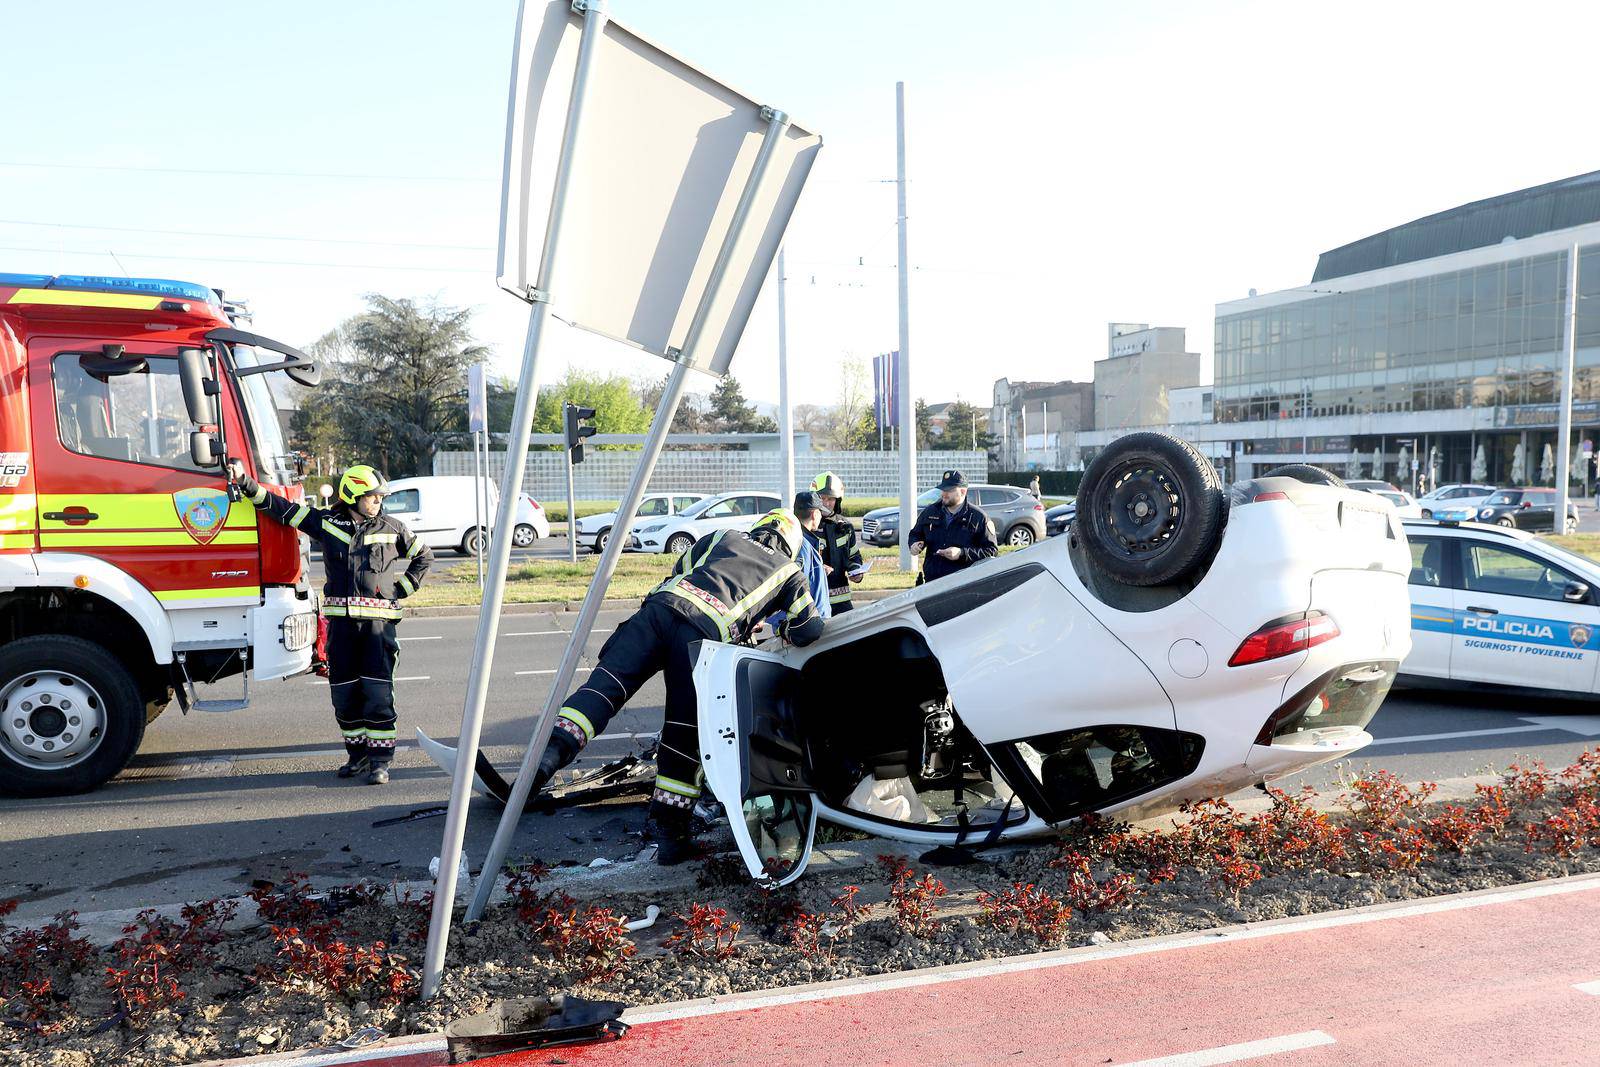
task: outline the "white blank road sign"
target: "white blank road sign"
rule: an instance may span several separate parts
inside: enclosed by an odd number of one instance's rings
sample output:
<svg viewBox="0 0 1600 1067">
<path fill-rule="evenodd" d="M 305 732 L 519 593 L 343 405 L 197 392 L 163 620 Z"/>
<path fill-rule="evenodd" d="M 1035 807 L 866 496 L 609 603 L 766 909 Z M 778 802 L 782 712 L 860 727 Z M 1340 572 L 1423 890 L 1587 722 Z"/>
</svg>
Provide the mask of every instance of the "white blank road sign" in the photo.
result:
<svg viewBox="0 0 1600 1067">
<path fill-rule="evenodd" d="M 681 347 L 767 128 L 761 103 L 731 88 L 610 20 L 595 51 L 563 220 L 559 271 L 550 296 L 553 315 L 662 357 Z M 536 281 L 583 19 L 566 0 L 523 0 L 509 101 L 498 274 L 499 285 L 527 300 Z M 819 136 L 791 123 L 777 148 L 717 305 L 713 307 L 693 367 L 720 375 L 725 373 L 821 143 Z"/>
</svg>

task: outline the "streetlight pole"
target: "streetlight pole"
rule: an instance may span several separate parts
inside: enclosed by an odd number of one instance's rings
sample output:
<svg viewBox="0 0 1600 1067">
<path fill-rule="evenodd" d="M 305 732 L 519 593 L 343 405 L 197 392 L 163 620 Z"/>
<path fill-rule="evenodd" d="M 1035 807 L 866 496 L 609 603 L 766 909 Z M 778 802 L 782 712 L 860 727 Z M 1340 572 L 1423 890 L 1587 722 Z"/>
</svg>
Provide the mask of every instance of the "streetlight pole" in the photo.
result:
<svg viewBox="0 0 1600 1067">
<path fill-rule="evenodd" d="M 1562 377 L 1561 400 L 1558 418 L 1556 481 L 1556 508 L 1551 531 L 1559 535 L 1565 532 L 1569 494 L 1571 431 L 1576 341 L 1580 247 L 1575 243 L 1570 249 L 1567 291 L 1565 354 Z"/>
</svg>

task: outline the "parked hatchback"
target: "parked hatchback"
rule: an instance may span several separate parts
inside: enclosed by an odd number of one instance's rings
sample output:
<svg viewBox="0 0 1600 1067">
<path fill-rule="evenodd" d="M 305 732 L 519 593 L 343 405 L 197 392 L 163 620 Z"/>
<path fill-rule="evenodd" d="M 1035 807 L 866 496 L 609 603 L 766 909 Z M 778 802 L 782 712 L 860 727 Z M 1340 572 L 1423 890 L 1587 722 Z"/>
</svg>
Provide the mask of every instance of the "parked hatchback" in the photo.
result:
<svg viewBox="0 0 1600 1067">
<path fill-rule="evenodd" d="M 1434 518 L 1434 512 L 1444 508 L 1460 508 L 1479 505 L 1498 490 L 1496 486 L 1479 483 L 1453 483 L 1439 486 L 1418 498 L 1417 502 L 1421 508 L 1421 518 Z"/>
<path fill-rule="evenodd" d="M 647 524 L 647 520 L 658 520 L 673 515 L 680 514 L 704 498 L 708 494 L 687 492 L 649 493 L 644 496 L 635 517 L 635 527 Z M 595 553 L 603 552 L 619 513 L 615 511 L 579 518 L 576 523 L 576 534 L 579 545 Z"/>
<path fill-rule="evenodd" d="M 1526 530 L 1554 530 L 1556 491 L 1549 488 L 1529 487 L 1498 490 L 1479 505 L 1456 508 L 1435 509 L 1435 518 L 1446 521 L 1477 521 Z M 1578 523 L 1576 507 L 1568 500 L 1565 533 L 1576 533 Z"/>
<path fill-rule="evenodd" d="M 635 528 L 628 546 L 637 550 L 678 555 L 685 551 L 701 537 L 718 530 L 749 530 L 761 516 L 785 504 L 774 494 L 762 491 L 743 490 L 725 493 L 699 501 L 677 515 L 640 522 Z"/>
<path fill-rule="evenodd" d="M 998 544 L 1025 548 L 1045 538 L 1046 532 L 1043 505 L 1026 490 L 1012 486 L 981 484 L 968 487 L 968 499 L 982 510 L 993 525 Z M 862 521 L 862 540 L 871 545 L 886 546 L 898 544 L 900 533 L 899 507 L 888 507 L 867 512 Z M 931 488 L 916 498 L 919 511 L 939 499 L 939 491 Z"/>
</svg>

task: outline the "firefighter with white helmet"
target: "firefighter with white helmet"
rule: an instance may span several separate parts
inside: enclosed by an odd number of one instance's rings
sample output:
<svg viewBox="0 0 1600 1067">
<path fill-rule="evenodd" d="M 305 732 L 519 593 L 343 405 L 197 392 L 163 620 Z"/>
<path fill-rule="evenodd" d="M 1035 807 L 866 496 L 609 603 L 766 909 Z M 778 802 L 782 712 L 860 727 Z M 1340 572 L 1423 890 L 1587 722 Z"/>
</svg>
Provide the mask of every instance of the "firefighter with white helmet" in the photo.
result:
<svg viewBox="0 0 1600 1067">
<path fill-rule="evenodd" d="M 796 560 L 804 532 L 793 511 L 781 508 L 761 518 L 749 532 L 718 531 L 701 538 L 677 560 L 672 573 L 608 639 L 588 680 L 565 700 L 532 786 L 539 790 L 611 721 L 638 689 L 657 673 L 665 673 L 666 699 L 647 837 L 659 846 L 657 862 L 671 865 L 690 857 L 690 820 L 702 779 L 698 750 L 698 711 L 693 682 L 693 645 L 704 640 L 735 643 L 747 642 L 759 621 L 781 612 L 780 635 L 796 645 L 809 645 L 820 636 L 824 625 Z"/>
<path fill-rule="evenodd" d="M 229 477 L 258 510 L 275 521 L 298 529 L 321 545 L 326 576 L 321 612 L 328 621 L 327 659 L 330 696 L 348 757 L 338 774 L 341 779 L 364 774 L 369 784 L 387 784 L 397 739 L 393 689 L 394 669 L 399 647 L 395 631 L 401 615 L 400 601 L 418 590 L 433 560 L 430 550 L 404 524 L 380 511 L 388 483 L 377 469 L 361 463 L 346 469 L 337 486 L 338 506 L 326 509 L 296 503 L 271 493 L 249 476 L 240 460 L 229 459 Z"/>
</svg>

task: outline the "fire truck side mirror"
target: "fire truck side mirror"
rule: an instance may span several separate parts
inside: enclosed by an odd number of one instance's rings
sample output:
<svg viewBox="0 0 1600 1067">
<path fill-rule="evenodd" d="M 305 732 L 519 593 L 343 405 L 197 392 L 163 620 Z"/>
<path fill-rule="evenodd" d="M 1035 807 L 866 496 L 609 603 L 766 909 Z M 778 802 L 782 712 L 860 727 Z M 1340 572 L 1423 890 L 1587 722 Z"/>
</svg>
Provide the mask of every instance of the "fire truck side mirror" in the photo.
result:
<svg viewBox="0 0 1600 1067">
<path fill-rule="evenodd" d="M 213 426 L 218 423 L 217 406 L 207 387 L 210 376 L 209 360 L 205 351 L 201 349 L 180 349 L 179 354 L 179 375 L 186 408 L 190 421 L 198 426 Z"/>
<path fill-rule="evenodd" d="M 217 467 L 222 465 L 217 438 L 211 433 L 202 429 L 190 432 L 190 443 L 191 459 L 195 466 L 202 469 Z"/>
</svg>

